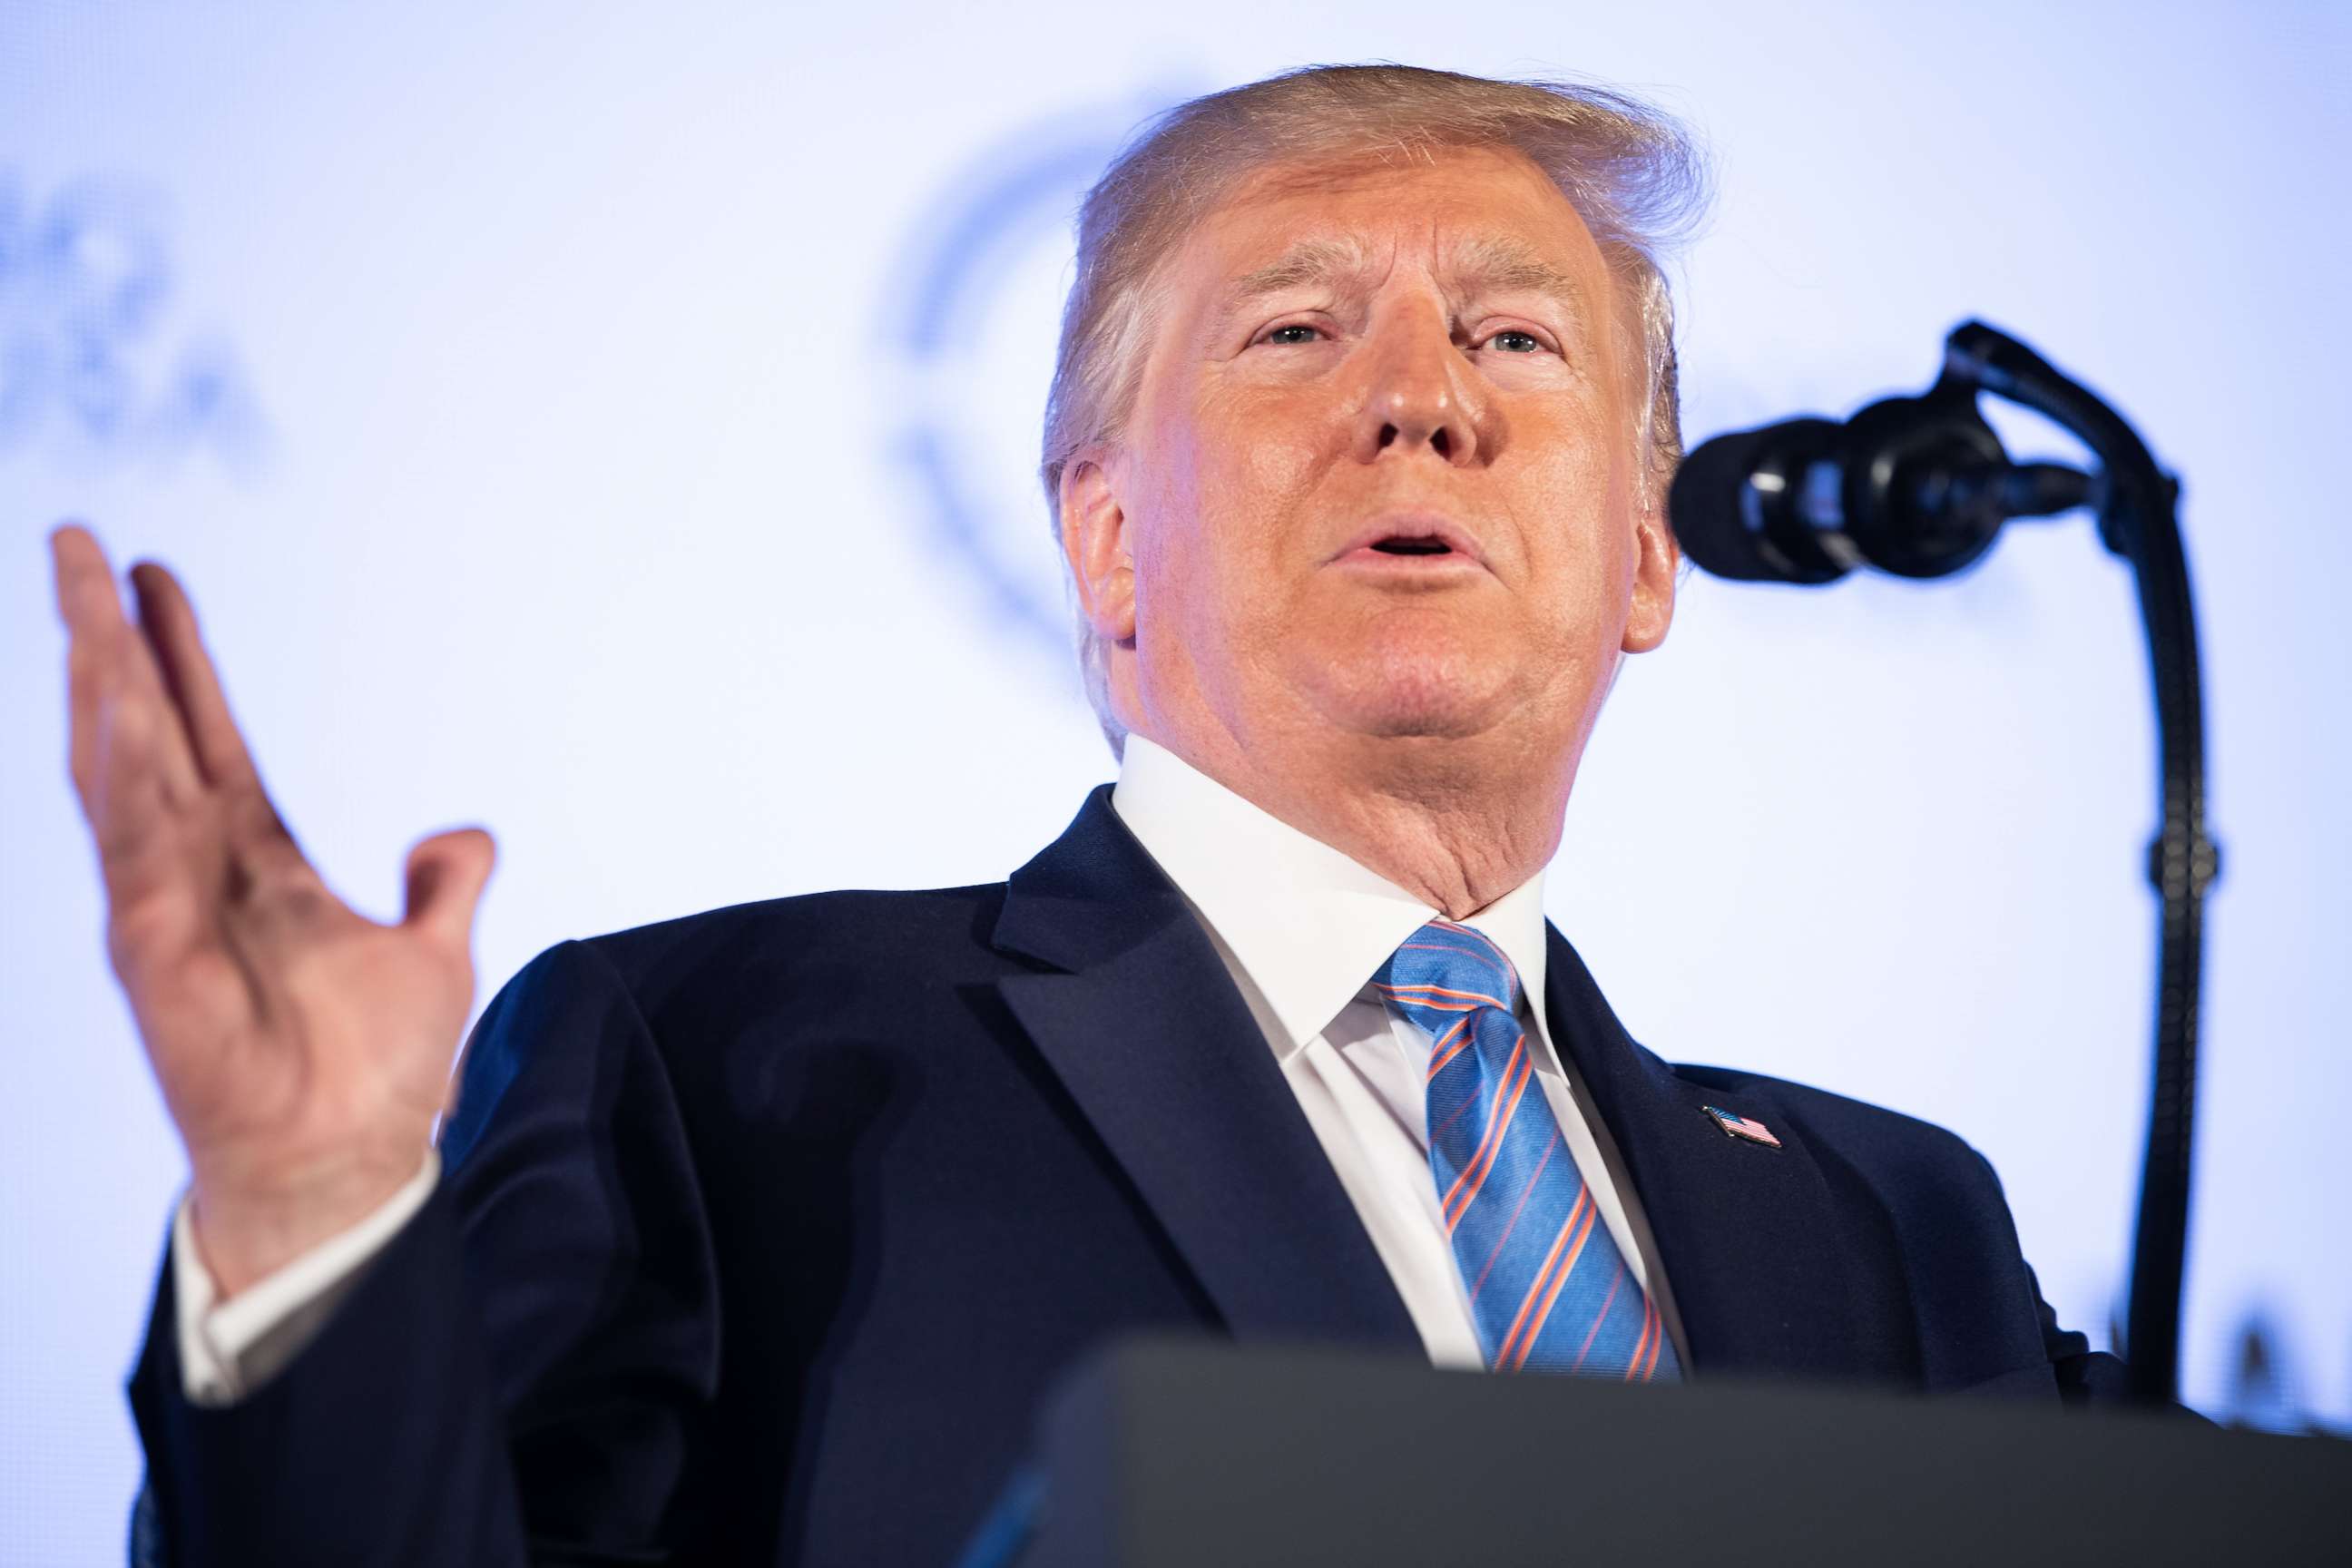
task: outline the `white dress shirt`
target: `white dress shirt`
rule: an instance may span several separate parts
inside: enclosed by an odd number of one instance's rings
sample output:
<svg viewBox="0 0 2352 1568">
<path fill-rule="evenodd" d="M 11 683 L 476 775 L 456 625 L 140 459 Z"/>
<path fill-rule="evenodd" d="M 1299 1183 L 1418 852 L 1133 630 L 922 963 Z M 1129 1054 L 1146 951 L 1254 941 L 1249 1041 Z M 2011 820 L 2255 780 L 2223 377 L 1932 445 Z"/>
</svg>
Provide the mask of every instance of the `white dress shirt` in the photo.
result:
<svg viewBox="0 0 2352 1568">
<path fill-rule="evenodd" d="M 1112 803 L 1118 814 L 1188 901 L 1245 1000 L 1413 1321 L 1433 1364 L 1476 1369 L 1484 1361 L 1427 1162 L 1424 1082 L 1431 1039 L 1371 990 L 1370 978 L 1399 945 L 1439 911 L 1345 856 L 1277 819 L 1140 736 L 1129 736 Z M 224 1303 L 199 1258 L 184 1195 L 174 1221 L 172 1244 L 179 1342 L 186 1396 L 197 1405 L 226 1405 L 250 1392 L 300 1351 L 372 1258 L 427 1198 L 440 1169 L 431 1151 L 415 1177 L 377 1211 Z M 1659 1311 L 1685 1365 L 1688 1352 L 1647 1225 L 1602 1124 L 1558 1058 L 1545 1011 L 1547 940 L 1540 873 L 1465 921 L 1508 955 L 1522 980 L 1521 1013 L 1546 1100 L 1613 1241 Z"/>
<path fill-rule="evenodd" d="M 191 1198 L 184 1194 L 174 1217 L 171 1245 L 179 1346 L 185 1397 L 198 1405 L 230 1405 L 265 1381 L 300 1351 L 358 1279 L 360 1266 L 376 1254 L 426 1200 L 440 1172 L 437 1152 L 428 1149 L 419 1172 L 374 1212 L 222 1302 L 194 1236 Z"/>
<path fill-rule="evenodd" d="M 1255 1017 L 1436 1365 L 1473 1368 L 1485 1364 L 1428 1162 L 1424 1090 L 1431 1037 L 1377 995 L 1370 979 L 1397 948 L 1440 911 L 1333 848 L 1295 829 L 1142 737 L 1130 734 L 1113 804 L 1120 817 L 1190 903 Z M 1506 952 L 1522 981 L 1521 1015 L 1544 1095 L 1612 1240 L 1658 1309 L 1685 1365 L 1688 1353 L 1651 1235 L 1606 1129 L 1558 1059 L 1546 1013 L 1547 933 L 1540 873 L 1465 921 Z"/>
</svg>

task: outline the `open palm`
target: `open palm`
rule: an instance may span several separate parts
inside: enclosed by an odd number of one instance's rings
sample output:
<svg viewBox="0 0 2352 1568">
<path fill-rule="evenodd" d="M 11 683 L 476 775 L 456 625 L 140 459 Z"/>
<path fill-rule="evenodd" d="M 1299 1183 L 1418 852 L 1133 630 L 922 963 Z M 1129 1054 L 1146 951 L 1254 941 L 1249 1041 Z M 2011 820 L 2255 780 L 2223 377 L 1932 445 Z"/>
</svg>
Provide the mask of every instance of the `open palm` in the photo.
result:
<svg viewBox="0 0 2352 1568">
<path fill-rule="evenodd" d="M 89 531 L 67 525 L 51 535 L 58 606 L 69 632 L 70 771 L 94 839 L 107 895 L 108 948 L 171 1114 L 188 1150 L 198 1242 L 222 1291 L 231 1293 L 368 1213 L 416 1172 L 448 1089 L 449 1066 L 473 996 L 470 927 L 494 855 L 489 837 L 477 828 L 444 833 L 419 842 L 408 858 L 404 918 L 388 926 L 357 913 L 328 889 L 272 806 L 230 714 L 186 595 L 167 570 L 150 563 L 132 569 L 138 623 L 127 619 L 107 556 Z"/>
</svg>

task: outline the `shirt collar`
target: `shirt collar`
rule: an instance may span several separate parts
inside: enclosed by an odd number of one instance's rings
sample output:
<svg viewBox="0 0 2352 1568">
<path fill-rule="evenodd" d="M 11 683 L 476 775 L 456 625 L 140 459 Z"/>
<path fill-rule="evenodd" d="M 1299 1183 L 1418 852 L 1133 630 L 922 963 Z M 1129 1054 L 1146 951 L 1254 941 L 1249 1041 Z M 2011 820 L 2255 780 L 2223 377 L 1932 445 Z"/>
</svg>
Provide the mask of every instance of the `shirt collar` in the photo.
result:
<svg viewBox="0 0 2352 1568">
<path fill-rule="evenodd" d="M 1272 1042 L 1285 1061 L 1324 1031 L 1401 943 L 1440 911 L 1349 858 L 1282 821 L 1140 735 L 1129 734 L 1113 800 L 1115 811 L 1262 993 L 1284 1037 Z M 1500 946 L 1517 970 L 1536 1025 L 1537 1067 L 1558 1077 L 1561 1072 L 1549 1039 L 1544 994 L 1548 947 L 1540 872 L 1464 921 Z"/>
</svg>

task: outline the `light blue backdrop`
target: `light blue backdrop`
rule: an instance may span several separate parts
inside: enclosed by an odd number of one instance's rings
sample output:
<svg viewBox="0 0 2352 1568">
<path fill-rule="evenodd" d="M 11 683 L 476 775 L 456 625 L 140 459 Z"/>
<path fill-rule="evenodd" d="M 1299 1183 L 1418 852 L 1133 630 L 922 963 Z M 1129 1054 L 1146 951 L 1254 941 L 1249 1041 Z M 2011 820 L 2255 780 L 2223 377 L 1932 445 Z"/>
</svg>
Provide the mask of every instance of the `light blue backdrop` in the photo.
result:
<svg viewBox="0 0 2352 1568">
<path fill-rule="evenodd" d="M 2274 1423 L 2352 1421 L 2352 1263 L 2347 1262 L 2346 716 L 2347 530 L 2324 476 L 2351 420 L 2344 264 L 2349 30 L 2341 6 L 1745 5 L 1192 1 L 1160 16 L 1092 5 L 117 6 L 16 0 L 0 9 L 0 1562 L 113 1561 L 137 1459 L 121 1394 L 184 1164 L 104 962 L 92 860 L 63 776 L 62 665 L 40 540 L 67 514 L 184 572 L 282 805 L 339 888 L 389 915 L 404 847 L 432 827 L 481 820 L 503 846 L 478 943 L 485 994 L 548 942 L 726 902 L 819 888 L 992 879 L 1055 832 L 1110 763 L 1070 677 L 1045 522 L 1029 479 L 1075 191 L 1136 118 L 1182 95 L 1312 60 L 1390 58 L 1501 74 L 1582 71 L 1645 89 L 1696 124 L 1716 154 L 1718 214 L 1680 270 L 1692 435 L 1926 384 L 1944 330 L 1972 313 L 2020 332 L 2118 400 L 2187 481 L 2186 523 L 2206 631 L 2215 824 L 2229 858 L 2211 910 L 2203 1136 L 2188 1320 L 2188 1393 L 2206 1408 Z M 2079 522 L 2017 532 L 1969 578 L 1927 589 L 1870 580 L 1809 595 L 1691 583 L 1667 647 L 1628 668 L 1579 784 L 1551 903 L 1637 1034 L 1672 1058 L 1734 1062 L 1827 1085 L 1945 1121 L 1995 1160 L 2050 1296 L 2102 1342 L 2124 1279 L 2143 1101 L 2155 910 L 2137 872 L 2154 810 L 2144 669 L 2128 579 Z"/>
</svg>

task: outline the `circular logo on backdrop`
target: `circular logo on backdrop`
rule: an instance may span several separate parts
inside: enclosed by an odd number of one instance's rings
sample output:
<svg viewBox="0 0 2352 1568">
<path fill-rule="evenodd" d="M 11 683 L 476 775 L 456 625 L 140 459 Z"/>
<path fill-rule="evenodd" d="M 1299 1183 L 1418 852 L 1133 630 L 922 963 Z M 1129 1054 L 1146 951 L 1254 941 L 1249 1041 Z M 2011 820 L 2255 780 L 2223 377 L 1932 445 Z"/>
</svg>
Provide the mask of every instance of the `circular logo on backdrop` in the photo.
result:
<svg viewBox="0 0 2352 1568">
<path fill-rule="evenodd" d="M 1058 544 L 1037 474 L 1043 417 L 1075 250 L 1074 222 L 1082 195 L 1142 121 L 1182 94 L 1140 94 L 1124 103 L 1059 116 L 1016 131 L 953 173 L 926 206 L 926 220 L 901 243 L 898 302 L 910 301 L 882 423 L 903 506 L 974 611 L 996 635 L 1066 657 L 1071 642 Z"/>
</svg>

